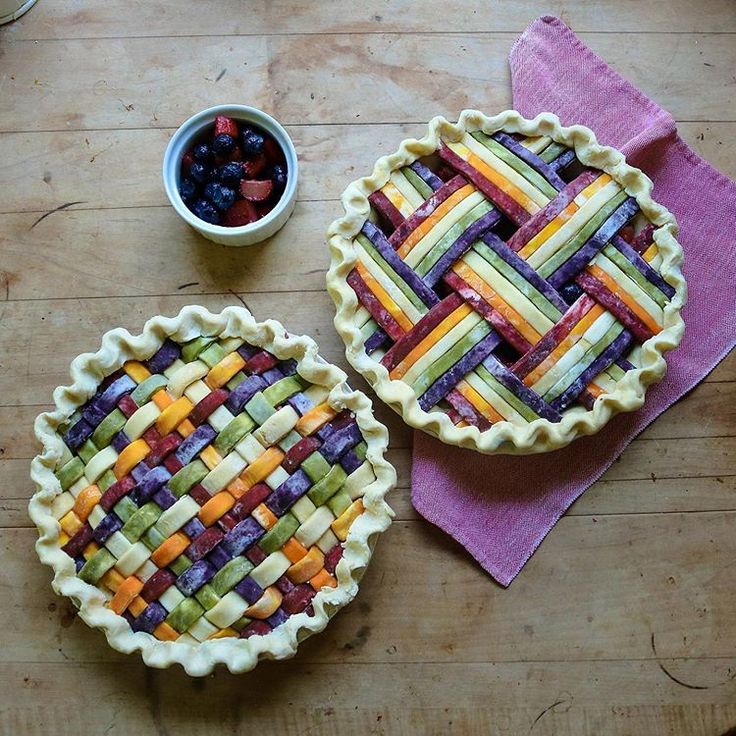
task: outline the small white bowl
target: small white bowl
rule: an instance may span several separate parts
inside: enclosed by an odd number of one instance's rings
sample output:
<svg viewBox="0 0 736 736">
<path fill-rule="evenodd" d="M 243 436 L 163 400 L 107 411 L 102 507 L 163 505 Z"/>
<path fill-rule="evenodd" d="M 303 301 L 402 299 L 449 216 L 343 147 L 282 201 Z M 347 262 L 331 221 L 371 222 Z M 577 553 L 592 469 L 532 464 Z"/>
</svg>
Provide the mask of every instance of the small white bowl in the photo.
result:
<svg viewBox="0 0 736 736">
<path fill-rule="evenodd" d="M 189 118 L 175 131 L 165 151 L 163 163 L 163 177 L 166 193 L 176 212 L 194 229 L 207 239 L 228 246 L 250 246 L 271 237 L 286 223 L 295 206 L 298 176 L 298 164 L 296 150 L 287 132 L 274 118 L 262 111 L 249 106 L 232 104 L 215 106 L 204 110 Z M 212 126 L 217 115 L 225 115 L 239 122 L 245 121 L 253 123 L 271 135 L 284 152 L 287 165 L 287 183 L 280 200 L 267 215 L 253 223 L 239 227 L 229 227 L 213 225 L 196 217 L 182 200 L 179 191 L 181 161 L 184 154 L 203 131 Z"/>
</svg>

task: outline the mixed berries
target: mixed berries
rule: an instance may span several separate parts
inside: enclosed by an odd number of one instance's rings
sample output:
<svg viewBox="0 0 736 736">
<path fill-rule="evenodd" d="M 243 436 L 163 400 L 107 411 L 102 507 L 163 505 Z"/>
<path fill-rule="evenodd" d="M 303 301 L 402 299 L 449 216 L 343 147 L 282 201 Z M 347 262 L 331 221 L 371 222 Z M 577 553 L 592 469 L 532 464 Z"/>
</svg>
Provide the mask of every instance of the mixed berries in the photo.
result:
<svg viewBox="0 0 736 736">
<path fill-rule="evenodd" d="M 236 227 L 252 223 L 266 215 L 277 203 L 286 187 L 288 172 L 284 154 L 277 142 L 266 132 L 247 122 L 240 123 L 226 116 L 217 116 L 212 130 L 194 145 L 182 158 L 179 190 L 183 201 L 196 216 L 208 223 L 232 227 Z"/>
</svg>

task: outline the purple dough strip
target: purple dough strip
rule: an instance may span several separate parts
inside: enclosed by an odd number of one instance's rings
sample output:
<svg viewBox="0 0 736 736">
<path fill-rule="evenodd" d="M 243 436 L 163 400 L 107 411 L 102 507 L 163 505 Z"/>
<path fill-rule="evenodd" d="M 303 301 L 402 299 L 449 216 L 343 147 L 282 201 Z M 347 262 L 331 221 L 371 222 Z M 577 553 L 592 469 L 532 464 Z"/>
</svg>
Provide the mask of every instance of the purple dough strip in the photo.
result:
<svg viewBox="0 0 736 736">
<path fill-rule="evenodd" d="M 296 471 L 267 497 L 265 501 L 266 506 L 277 516 L 281 516 L 287 512 L 292 505 L 308 491 L 311 486 L 311 480 L 301 468 Z"/>
<path fill-rule="evenodd" d="M 339 458 L 360 442 L 363 438 L 356 422 L 352 422 L 346 426 L 332 433 L 324 442 L 319 451 L 330 464 L 336 463 Z"/>
<path fill-rule="evenodd" d="M 182 531 L 192 540 L 200 536 L 205 531 L 205 527 L 198 518 L 194 517 L 182 527 Z"/>
<path fill-rule="evenodd" d="M 659 273 L 648 264 L 637 252 L 634 248 L 621 237 L 617 235 L 611 241 L 612 245 L 651 283 L 670 299 L 674 297 L 675 293 L 675 289 L 664 280 Z"/>
<path fill-rule="evenodd" d="M 285 376 L 291 376 L 297 374 L 297 364 L 296 360 L 292 359 L 288 359 L 280 362 L 280 367 L 282 371 Z"/>
<path fill-rule="evenodd" d="M 260 376 L 256 375 L 251 375 L 239 384 L 230 394 L 224 405 L 233 413 L 237 415 L 241 412 L 244 405 L 258 392 L 266 388 L 268 383 Z"/>
<path fill-rule="evenodd" d="M 167 339 L 155 354 L 148 360 L 146 364 L 149 371 L 154 374 L 160 374 L 170 366 L 175 360 L 179 358 L 181 354 L 181 350 L 180 346 L 171 340 Z"/>
<path fill-rule="evenodd" d="M 184 440 L 175 453 L 175 457 L 184 465 L 189 464 L 215 437 L 217 433 L 210 425 L 205 423 L 201 425 Z"/>
<path fill-rule="evenodd" d="M 221 543 L 226 552 L 235 557 L 251 546 L 267 531 L 259 524 L 255 518 L 249 516 L 234 527 L 227 533 Z"/>
<path fill-rule="evenodd" d="M 276 582 L 275 584 L 281 593 L 285 595 L 295 588 L 295 586 L 286 576 L 282 575 Z"/>
<path fill-rule="evenodd" d="M 495 331 L 491 331 L 488 335 L 479 342 L 456 363 L 434 382 L 418 400 L 419 406 L 427 412 L 456 387 L 458 383 L 465 375 L 479 364 L 501 342 L 501 338 Z"/>
<path fill-rule="evenodd" d="M 555 159 L 547 164 L 553 171 L 557 172 L 569 165 L 576 157 L 574 150 L 570 149 L 562 153 Z"/>
<path fill-rule="evenodd" d="M 439 177 L 427 167 L 418 161 L 416 161 L 409 166 L 432 190 L 436 191 L 442 187 L 444 183 L 440 177 Z"/>
<path fill-rule="evenodd" d="M 574 278 L 597 254 L 606 244 L 636 213 L 639 209 L 635 199 L 629 197 L 619 206 L 581 248 L 577 251 L 553 273 L 547 279 L 552 286 L 558 288 Z"/>
<path fill-rule="evenodd" d="M 255 603 L 263 594 L 263 589 L 249 576 L 247 576 L 237 584 L 233 589 L 250 604 Z"/>
<path fill-rule="evenodd" d="M 104 544 L 105 541 L 117 531 L 121 529 L 123 525 L 122 521 L 115 513 L 111 512 L 102 519 L 93 532 L 93 537 L 98 544 Z"/>
<path fill-rule="evenodd" d="M 90 438 L 94 431 L 94 429 L 84 418 L 80 418 L 73 426 L 71 426 L 63 436 L 63 440 L 68 447 L 73 451 L 77 450 Z"/>
<path fill-rule="evenodd" d="M 218 570 L 222 568 L 226 563 L 232 559 L 234 555 L 230 555 L 227 551 L 223 549 L 221 544 L 215 547 L 207 556 L 207 560 Z"/>
<path fill-rule="evenodd" d="M 287 399 L 287 403 L 301 416 L 311 409 L 313 406 L 313 402 L 307 398 L 303 392 L 300 392 Z"/>
<path fill-rule="evenodd" d="M 145 503 L 166 484 L 171 477 L 171 473 L 163 466 L 157 466 L 149 471 L 138 483 L 136 487 L 131 490 L 130 496 L 139 507 Z"/>
<path fill-rule="evenodd" d="M 624 358 L 620 358 L 615 361 L 615 364 L 619 366 L 622 370 L 626 371 L 633 370 L 636 368 L 631 362 Z"/>
<path fill-rule="evenodd" d="M 153 495 L 153 499 L 161 508 L 165 510 L 171 507 L 176 502 L 177 498 L 170 490 L 167 485 L 165 485 Z"/>
<path fill-rule="evenodd" d="M 122 369 L 119 369 L 106 376 L 100 383 L 98 390 L 98 395 L 101 395 L 107 387 L 108 387 L 113 383 L 119 378 L 126 374 L 124 372 Z"/>
<path fill-rule="evenodd" d="M 559 215 L 573 200 L 576 196 L 600 176 L 598 172 L 587 171 L 579 176 L 562 190 L 557 197 L 519 228 L 507 242 L 508 247 L 517 252 Z"/>
<path fill-rule="evenodd" d="M 152 469 L 144 462 L 146 461 L 142 461 L 132 468 L 130 475 L 136 483 L 140 483 L 150 471 Z"/>
<path fill-rule="evenodd" d="M 514 251 L 510 248 L 494 233 L 486 233 L 481 241 L 490 248 L 501 258 L 513 268 L 563 314 L 567 311 L 568 305 L 555 289 L 535 270 Z"/>
<path fill-rule="evenodd" d="M 151 634 L 158 625 L 165 620 L 168 614 L 164 606 L 157 601 L 153 601 L 143 610 L 139 616 L 132 621 L 131 628 L 135 631 L 140 631 Z"/>
<path fill-rule="evenodd" d="M 482 216 L 468 227 L 440 257 L 424 278 L 424 282 L 430 286 L 435 286 L 442 278 L 445 273 L 485 232 L 498 223 L 501 218 L 500 212 L 494 209 Z M 440 300 L 436 298 L 434 304 Z"/>
<path fill-rule="evenodd" d="M 286 621 L 289 617 L 287 613 L 281 608 L 278 608 L 271 616 L 267 617 L 266 621 L 275 629 Z"/>
<path fill-rule="evenodd" d="M 557 410 L 543 399 L 535 392 L 529 388 L 512 372 L 502 364 L 493 356 L 489 355 L 483 362 L 484 367 L 505 387 L 539 416 L 553 422 L 559 422 L 561 417 Z"/>
<path fill-rule="evenodd" d="M 430 308 L 440 301 L 437 296 L 412 269 L 402 260 L 388 240 L 369 220 L 363 226 L 362 231 L 375 247 L 380 254 L 394 270 L 416 294 L 422 302 Z"/>
<path fill-rule="evenodd" d="M 268 383 L 266 384 L 271 385 L 277 381 L 284 378 L 284 374 L 279 367 L 275 367 L 261 373 L 261 377 Z"/>
<path fill-rule="evenodd" d="M 97 427 L 102 421 L 115 407 L 120 399 L 125 395 L 133 391 L 137 384 L 127 374 L 115 380 L 98 398 L 92 400 L 83 411 L 82 416 L 92 427 Z"/>
<path fill-rule="evenodd" d="M 364 348 L 367 354 L 371 354 L 376 350 L 388 342 L 390 338 L 382 328 L 378 327 L 366 340 L 364 344 Z"/>
<path fill-rule="evenodd" d="M 553 186 L 559 191 L 563 189 L 566 185 L 564 181 L 559 177 L 555 170 L 550 167 L 545 161 L 505 133 L 499 131 L 490 136 L 539 173 Z"/>
<path fill-rule="evenodd" d="M 239 347 L 237 351 L 246 361 L 251 358 L 260 351 L 260 349 L 247 343 L 245 343 Z"/>
<path fill-rule="evenodd" d="M 573 402 L 576 398 L 597 375 L 616 360 L 628 347 L 632 340 L 632 336 L 627 330 L 623 330 L 611 344 L 578 376 L 564 392 L 549 404 L 556 410 L 562 411 Z"/>
<path fill-rule="evenodd" d="M 74 558 L 76 572 L 79 573 L 86 563 L 86 559 L 84 557 L 80 555 L 81 556 Z"/>
<path fill-rule="evenodd" d="M 211 564 L 204 560 L 199 560 L 192 565 L 177 578 L 175 585 L 186 598 L 191 596 L 214 577 L 216 570 Z"/>
<path fill-rule="evenodd" d="M 348 475 L 358 469 L 363 463 L 352 448 L 348 452 L 346 452 L 340 460 L 340 464 Z"/>
<path fill-rule="evenodd" d="M 126 447 L 130 444 L 130 441 L 126 434 L 121 430 L 114 436 L 111 442 L 111 446 L 119 453 Z"/>
</svg>

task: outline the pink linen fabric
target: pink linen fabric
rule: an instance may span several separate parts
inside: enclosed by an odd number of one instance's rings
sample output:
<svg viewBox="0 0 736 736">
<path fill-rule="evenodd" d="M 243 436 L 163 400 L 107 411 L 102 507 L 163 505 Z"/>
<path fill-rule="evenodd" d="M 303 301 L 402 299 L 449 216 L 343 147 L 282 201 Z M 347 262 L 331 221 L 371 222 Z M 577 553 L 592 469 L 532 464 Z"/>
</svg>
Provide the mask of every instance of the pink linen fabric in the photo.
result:
<svg viewBox="0 0 736 736">
<path fill-rule="evenodd" d="M 556 113 L 565 125 L 582 124 L 594 130 L 600 142 L 622 149 L 630 163 L 643 169 L 655 183 L 653 197 L 676 215 L 685 256 L 683 271 L 688 282 L 689 298 L 683 313 L 687 331 L 680 347 L 667 355 L 668 371 L 663 382 L 649 389 L 644 407 L 636 412 L 617 416 L 600 432 L 553 453 L 523 457 L 487 456 L 443 444 L 422 432 L 415 432 L 412 474 L 412 502 L 419 513 L 460 542 L 490 575 L 507 587 L 561 516 L 588 487 L 599 479 L 638 434 L 707 375 L 736 344 L 736 184 L 696 155 L 678 135 L 673 117 L 619 75 L 589 49 L 557 18 L 546 16 L 535 20 L 514 44 L 510 56 L 514 107 L 528 118 L 544 110 Z"/>
</svg>

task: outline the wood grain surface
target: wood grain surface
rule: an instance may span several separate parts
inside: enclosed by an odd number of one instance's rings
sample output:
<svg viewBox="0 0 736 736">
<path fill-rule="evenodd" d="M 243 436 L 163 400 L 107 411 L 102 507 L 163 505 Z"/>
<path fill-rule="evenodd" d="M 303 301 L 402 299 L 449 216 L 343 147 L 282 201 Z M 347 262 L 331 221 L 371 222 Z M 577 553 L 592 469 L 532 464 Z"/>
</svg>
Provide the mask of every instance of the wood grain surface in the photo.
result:
<svg viewBox="0 0 736 736">
<path fill-rule="evenodd" d="M 347 368 L 324 287 L 326 225 L 340 212 L 338 197 L 345 185 L 438 112 L 453 117 L 466 105 L 492 112 L 511 105 L 507 54 L 514 39 L 537 14 L 556 13 L 620 72 L 674 114 L 685 141 L 726 174 L 736 176 L 736 6 L 732 0 L 573 0 L 408 0 L 313 2 L 290 0 L 158 0 L 41 0 L 24 18 L 0 29 L 0 548 L 1 560 L 0 734 L 210 735 L 215 734 L 469 734 L 481 736 L 726 736 L 736 729 L 736 357 L 730 355 L 700 386 L 651 425 L 562 519 L 508 591 L 494 584 L 459 546 L 417 516 L 410 503 L 411 433 L 386 406 L 375 406 L 391 433 L 390 456 L 400 475 L 391 499 L 397 521 L 381 539 L 358 598 L 288 663 L 265 663 L 249 675 L 190 679 L 179 670 L 157 671 L 108 648 L 102 635 L 79 622 L 70 603 L 52 594 L 49 571 L 36 562 L 26 505 L 32 490 L 27 467 L 37 448 L 31 426 L 78 353 L 97 348 L 101 332 L 119 325 L 136 331 L 152 314 L 173 314 L 190 302 L 217 309 L 244 301 L 259 319 L 272 316 L 318 340 L 324 357 Z M 302 170 L 296 214 L 270 243 L 241 250 L 212 245 L 190 231 L 167 204 L 159 174 L 166 141 L 180 121 L 203 107 L 232 100 L 262 107 L 286 123 L 298 149 Z M 355 387 L 367 385 L 351 372 Z"/>
</svg>

